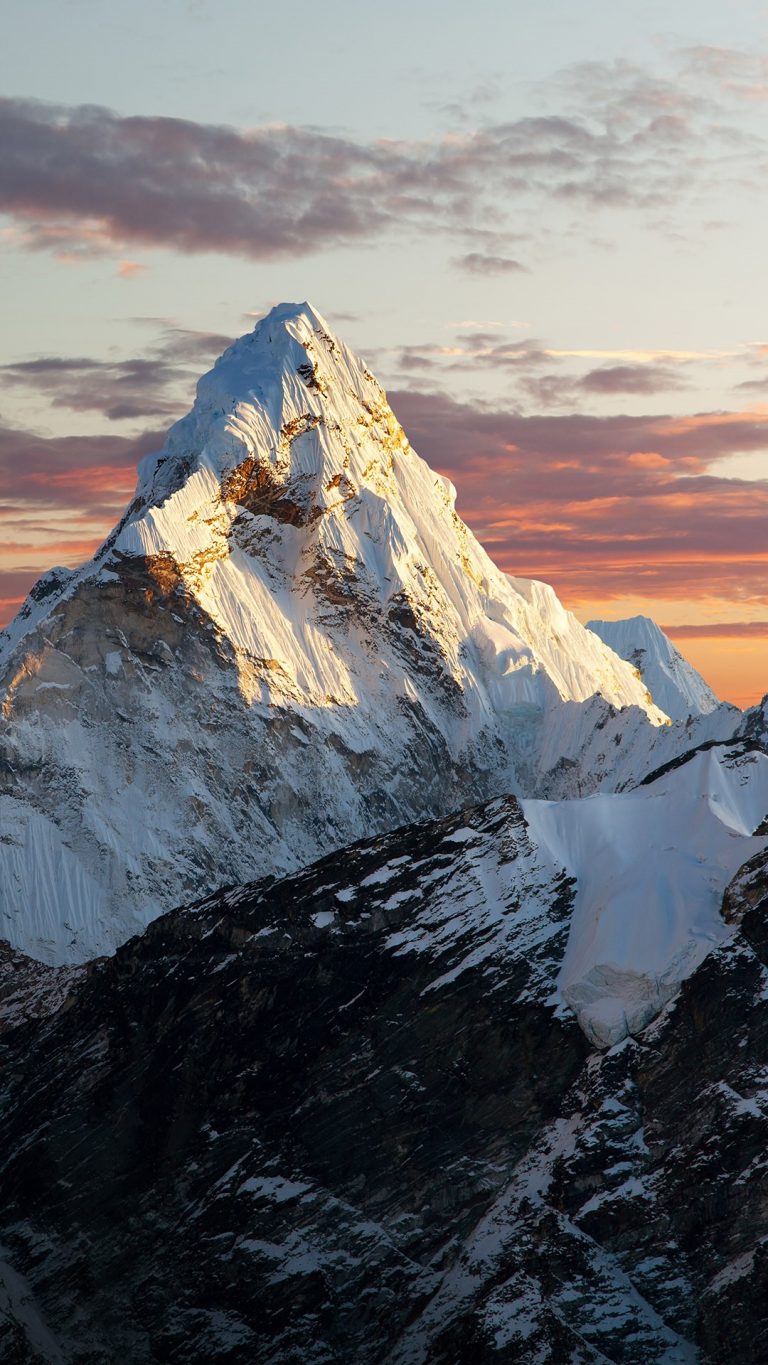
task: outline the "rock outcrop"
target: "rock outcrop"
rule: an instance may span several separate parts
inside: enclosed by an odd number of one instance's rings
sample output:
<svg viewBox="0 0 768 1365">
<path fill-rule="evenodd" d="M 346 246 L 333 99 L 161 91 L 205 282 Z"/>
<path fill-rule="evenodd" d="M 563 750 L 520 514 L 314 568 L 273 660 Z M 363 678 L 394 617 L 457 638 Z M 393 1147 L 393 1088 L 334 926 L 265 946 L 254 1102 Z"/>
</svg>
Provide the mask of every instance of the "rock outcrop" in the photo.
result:
<svg viewBox="0 0 768 1365">
<path fill-rule="evenodd" d="M 580 1365 L 759 1365 L 768 1351 L 768 860 L 759 850 L 732 881 L 723 900 L 723 934 L 652 1023 L 607 1051 L 595 1051 L 557 988 L 574 919 L 576 886 L 534 837 L 519 802 L 509 797 L 443 821 L 414 827 L 345 850 L 286 880 L 230 890 L 157 920 L 113 957 L 77 972 L 45 1019 L 16 1018 L 2 1039 L 0 1146 L 1 1358 L 75 1365 L 104 1361 L 301 1365 L 576 1362 Z"/>
</svg>

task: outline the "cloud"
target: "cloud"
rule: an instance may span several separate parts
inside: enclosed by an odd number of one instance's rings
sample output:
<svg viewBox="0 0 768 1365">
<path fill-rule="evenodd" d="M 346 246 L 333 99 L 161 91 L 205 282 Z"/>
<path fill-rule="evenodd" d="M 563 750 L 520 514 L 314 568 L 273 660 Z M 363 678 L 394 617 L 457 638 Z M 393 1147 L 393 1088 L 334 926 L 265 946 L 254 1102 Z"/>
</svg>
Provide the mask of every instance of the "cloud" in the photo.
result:
<svg viewBox="0 0 768 1365">
<path fill-rule="evenodd" d="M 551 363 L 551 353 L 535 338 L 513 340 L 505 338 L 494 331 L 477 331 L 458 335 L 454 341 L 444 344 L 426 343 L 401 346 L 396 353 L 396 365 L 403 371 L 434 371 L 436 375 L 476 369 L 489 369 L 499 373 L 508 370 L 518 374 Z"/>
<path fill-rule="evenodd" d="M 7 97 L 0 102 L 0 210 L 11 218 L 20 248 L 50 252 L 70 263 L 97 253 L 125 255 L 128 248 L 161 247 L 183 252 L 223 252 L 261 261 L 296 256 L 343 244 L 372 241 L 386 231 L 443 231 L 485 241 L 487 251 L 471 250 L 459 259 L 474 273 L 499 274 L 519 267 L 500 247 L 520 223 L 519 206 L 544 199 L 586 207 L 680 210 L 684 220 L 686 193 L 736 178 L 756 184 L 756 152 L 765 146 L 684 88 L 686 78 L 662 80 L 622 63 L 582 67 L 549 87 L 549 98 L 564 101 L 570 108 L 414 142 L 385 139 L 362 142 L 313 128 L 274 124 L 245 130 L 164 117 L 124 116 L 93 106 L 66 107 Z M 705 82 L 687 60 L 694 84 Z"/>
<path fill-rule="evenodd" d="M 630 364 L 704 362 L 712 362 L 736 359 L 748 361 L 753 359 L 753 353 L 747 348 L 742 347 L 735 350 L 675 350 L 630 348 L 616 349 L 553 349 L 548 352 L 552 357 L 559 358 L 602 360 L 615 360 Z"/>
<path fill-rule="evenodd" d="M 768 638 L 768 620 L 762 621 L 732 622 L 697 624 L 665 625 L 660 628 L 673 639 L 697 639 L 736 638 L 755 639 Z"/>
<path fill-rule="evenodd" d="M 583 400 L 590 397 L 609 398 L 619 395 L 647 396 L 690 387 L 689 375 L 698 375 L 703 367 L 719 367 L 731 363 L 764 366 L 764 358 L 754 344 L 727 350 L 692 350 L 624 348 L 556 348 L 535 337 L 516 339 L 501 330 L 510 323 L 468 321 L 452 324 L 458 329 L 452 340 L 441 343 L 429 342 L 405 345 L 392 352 L 379 352 L 374 359 L 395 387 L 412 373 L 429 373 L 431 381 L 448 391 L 452 375 L 491 372 L 512 382 L 512 403 L 528 408 L 533 401 L 538 408 L 578 410 Z"/>
<path fill-rule="evenodd" d="M 312 130 L 275 126 L 247 132 L 167 118 L 127 117 L 88 106 L 71 108 L 10 99 L 0 101 L 0 207 L 20 225 L 22 246 L 69 255 L 83 242 L 89 249 L 131 243 L 193 251 L 218 250 L 266 260 L 368 235 L 380 228 L 386 215 L 374 190 L 384 173 L 392 193 L 408 189 L 407 160 L 393 150 L 369 148 Z"/>
<path fill-rule="evenodd" d="M 164 433 L 152 430 L 132 438 L 111 435 L 54 437 L 44 436 L 0 422 L 0 625 L 11 618 L 40 574 L 57 562 L 75 566 L 88 559 L 127 506 L 134 491 L 137 460 L 163 446 Z"/>
<path fill-rule="evenodd" d="M 389 397 L 416 450 L 457 484 L 460 510 L 493 556 L 508 572 L 550 580 L 570 602 L 639 594 L 658 599 L 721 597 L 768 604 L 768 480 L 746 481 L 709 474 L 709 466 L 733 452 L 768 449 L 768 412 L 702 413 L 684 417 L 569 414 L 525 417 L 458 402 L 442 393 L 399 390 Z"/>
<path fill-rule="evenodd" d="M 624 365 L 598 368 L 590 371 L 579 379 L 578 387 L 589 393 L 602 394 L 654 394 L 661 391 L 686 387 L 685 381 L 680 374 L 669 366 L 643 364 L 639 365 Z"/>
<path fill-rule="evenodd" d="M 524 326 L 530 326 L 528 322 L 511 321 L 507 323 L 500 320 L 484 320 L 467 319 L 457 321 L 452 324 L 461 330 L 469 330 L 473 332 L 481 332 L 487 329 L 500 329 L 506 326 L 511 326 L 515 327 Z"/>
<path fill-rule="evenodd" d="M 117 273 L 121 278 L 130 279 L 147 270 L 147 265 L 138 262 L 126 259 L 119 262 L 117 268 Z"/>
<path fill-rule="evenodd" d="M 43 396 L 55 407 L 77 412 L 98 411 L 112 421 L 174 417 L 185 409 L 202 365 L 211 365 L 232 339 L 216 333 L 198 332 L 168 327 L 156 344 L 140 357 L 103 361 L 85 357 L 41 356 L 0 366 L 0 384 L 21 386 Z"/>
<path fill-rule="evenodd" d="M 0 569 L 0 627 L 10 619 L 21 605 L 34 583 L 40 575 L 40 570 L 31 569 L 10 571 Z"/>
<path fill-rule="evenodd" d="M 0 423 L 0 518 L 39 513 L 42 509 L 71 510 L 73 514 L 112 517 L 121 511 L 134 488 L 136 463 L 145 455 L 162 447 L 164 432 L 150 431 L 133 438 L 112 435 L 49 437 Z"/>
<path fill-rule="evenodd" d="M 574 410 L 578 404 L 578 393 L 572 377 L 556 373 L 548 373 L 540 374 L 533 373 L 522 376 L 521 391 L 540 409 L 549 410 L 558 408 Z"/>
<path fill-rule="evenodd" d="M 139 458 L 162 445 L 162 436 L 155 431 L 135 440 L 113 436 L 48 438 L 0 423 L 0 544 L 3 553 L 0 568 L 0 626 L 12 618 L 40 574 L 57 562 L 74 566 L 87 560 L 126 507 L 135 486 L 135 467 Z"/>
<path fill-rule="evenodd" d="M 527 268 L 515 259 L 478 252 L 470 252 L 456 259 L 454 263 L 457 267 L 475 275 L 494 277 L 500 275 L 525 272 Z"/>
<path fill-rule="evenodd" d="M 715 46 L 699 45 L 684 50 L 688 71 L 695 76 L 704 78 L 707 82 L 716 82 L 723 93 L 747 101 L 760 101 L 768 98 L 768 57 L 757 53 Z"/>
</svg>

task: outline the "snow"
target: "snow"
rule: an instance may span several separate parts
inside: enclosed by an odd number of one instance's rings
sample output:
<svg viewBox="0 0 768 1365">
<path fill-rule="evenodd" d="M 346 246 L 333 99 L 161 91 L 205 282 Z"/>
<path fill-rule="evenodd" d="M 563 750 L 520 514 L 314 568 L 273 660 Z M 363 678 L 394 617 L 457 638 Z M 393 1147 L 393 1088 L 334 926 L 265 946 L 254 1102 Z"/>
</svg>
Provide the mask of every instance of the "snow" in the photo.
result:
<svg viewBox="0 0 768 1365">
<path fill-rule="evenodd" d="M 142 461 L 132 509 L 88 565 L 45 575 L 0 641 L 0 769 L 13 837 L 0 843 L 6 934 L 15 945 L 49 962 L 78 961 L 112 949 L 161 911 L 221 885 L 289 871 L 358 838 L 509 790 L 550 791 L 549 769 L 570 789 L 616 783 L 646 771 L 657 742 L 669 757 L 665 714 L 652 705 L 632 668 L 566 611 L 550 586 L 501 574 L 454 511 L 455 489 L 414 453 L 379 384 L 309 304 L 283 304 L 232 345 L 199 384 L 194 408 L 171 429 L 162 450 Z M 148 574 L 148 591 L 123 586 L 131 572 Z M 172 569 L 178 591 L 151 587 Z M 243 504 L 252 485 L 261 491 L 249 511 Z M 369 796 L 382 810 L 371 825 Z M 435 775 L 437 743 L 444 773 Z"/>
<path fill-rule="evenodd" d="M 390 860 L 383 866 L 365 878 L 360 883 L 361 887 L 369 887 L 384 883 L 392 879 L 397 873 L 397 869 L 410 862 L 409 857 L 405 856 Z"/>
<path fill-rule="evenodd" d="M 6 1258 L 9 1254 L 6 1248 L 0 1246 L 0 1313 L 5 1318 L 19 1325 L 33 1359 L 41 1359 L 53 1365 L 60 1365 L 66 1357 L 48 1328 L 32 1289 L 27 1280 L 17 1272 Z"/>
<path fill-rule="evenodd" d="M 455 489 L 414 453 L 379 384 L 309 304 L 283 304 L 232 345 L 199 384 L 194 408 L 171 429 L 161 451 L 143 460 L 131 509 L 91 562 L 76 572 L 55 570 L 40 582 L 0 641 L 1 771 L 3 932 L 15 946 L 50 963 L 79 962 L 113 949 L 163 911 L 224 885 L 284 874 L 363 837 L 510 791 L 536 796 L 568 796 L 626 786 L 701 740 L 727 736 L 734 724 L 722 707 L 686 726 L 671 727 L 632 667 L 564 609 L 551 586 L 502 574 L 455 513 Z M 604 1002 L 624 997 L 603 987 Z"/>
<path fill-rule="evenodd" d="M 590 1039 L 599 1046 L 610 1046 L 647 1025 L 711 949 L 735 931 L 720 915 L 723 892 L 740 866 L 768 843 L 768 839 L 751 836 L 768 810 L 768 757 L 761 753 L 733 756 L 721 749 L 710 749 L 651 784 L 631 792 L 560 802 L 523 801 L 523 808 L 534 842 L 577 880 L 577 892 L 567 948 L 559 979 L 560 990 Z"/>
<path fill-rule="evenodd" d="M 304 1182 L 300 1182 L 278 1176 L 260 1176 L 249 1178 L 241 1184 L 238 1190 L 238 1194 L 247 1193 L 257 1198 L 267 1199 L 276 1203 L 280 1203 L 304 1197 L 311 1191 L 311 1186 Z"/>
<path fill-rule="evenodd" d="M 752 1272 L 757 1248 L 753 1248 L 737 1256 L 712 1278 L 708 1286 L 708 1292 L 712 1294 L 722 1291 L 726 1286 L 730 1285 L 747 1276 Z M 759 1245 L 761 1249 L 765 1245 L 764 1241 Z"/>
<path fill-rule="evenodd" d="M 653 620 L 642 615 L 627 619 L 611 621 L 595 620 L 588 622 L 588 629 L 594 632 L 622 658 L 634 664 L 638 669 L 656 704 L 673 719 L 683 720 L 692 715 L 706 715 L 716 710 L 721 704 L 710 687 Z"/>
<path fill-rule="evenodd" d="M 143 930 L 148 921 L 137 907 L 130 919 L 125 920 L 116 934 L 109 931 L 114 926 L 100 924 L 99 911 L 103 893 L 97 881 L 67 845 L 61 831 L 53 821 L 10 798 L 0 796 L 0 828 L 3 834 L 2 851 L 3 896 L 0 902 L 0 935 L 14 946 L 33 950 L 31 955 L 53 963 L 78 962 L 88 957 L 114 951 L 120 938 Z"/>
</svg>

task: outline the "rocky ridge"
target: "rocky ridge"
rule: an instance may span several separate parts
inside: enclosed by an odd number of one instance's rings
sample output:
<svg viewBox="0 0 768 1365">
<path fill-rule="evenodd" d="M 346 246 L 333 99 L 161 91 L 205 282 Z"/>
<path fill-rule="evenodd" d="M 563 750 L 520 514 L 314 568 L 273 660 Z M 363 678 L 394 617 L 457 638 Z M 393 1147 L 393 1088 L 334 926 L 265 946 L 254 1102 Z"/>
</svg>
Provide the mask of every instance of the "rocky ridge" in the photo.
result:
<svg viewBox="0 0 768 1365">
<path fill-rule="evenodd" d="M 443 821 L 399 831 L 334 855 L 286 880 L 227 891 L 158 920 L 108 960 L 74 972 L 59 1008 L 36 1022 L 18 1016 L 1 1041 L 0 1198 L 5 1313 L 0 1323 L 0 1350 L 8 1360 L 79 1365 L 120 1357 L 133 1361 L 331 1363 L 575 1362 L 579 1365 L 755 1365 L 765 1357 L 768 1224 L 768 863 L 761 839 L 722 898 L 723 932 L 652 1021 L 609 1049 L 597 1052 L 565 1003 L 559 984 L 577 917 L 577 885 L 537 841 L 523 807 L 510 796 Z M 764 756 L 733 751 L 722 757 L 732 773 Z"/>
</svg>

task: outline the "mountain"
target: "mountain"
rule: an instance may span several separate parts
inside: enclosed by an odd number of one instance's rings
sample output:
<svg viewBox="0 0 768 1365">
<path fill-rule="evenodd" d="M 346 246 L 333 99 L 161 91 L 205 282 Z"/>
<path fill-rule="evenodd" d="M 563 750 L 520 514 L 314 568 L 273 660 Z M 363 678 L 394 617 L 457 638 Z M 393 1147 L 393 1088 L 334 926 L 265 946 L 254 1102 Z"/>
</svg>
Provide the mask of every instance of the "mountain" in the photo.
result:
<svg viewBox="0 0 768 1365">
<path fill-rule="evenodd" d="M 701 676 L 685 658 L 653 620 L 642 615 L 623 620 L 609 621 L 596 620 L 588 622 L 588 628 L 596 634 L 620 656 L 636 667 L 658 706 L 673 719 L 684 721 L 690 716 L 706 715 L 714 711 L 722 704 Z"/>
<path fill-rule="evenodd" d="M 0 1091 L 0 1353 L 3 1359 L 69 1365 L 105 1360 L 334 1365 L 573 1362 L 577 1365 L 759 1365 L 768 1349 L 768 1192 L 765 1153 L 768 1137 L 768 838 L 752 833 L 768 809 L 768 757 L 744 742 L 700 752 L 635 791 L 557 803 L 509 797 L 356 845 L 282 881 L 231 889 L 161 918 L 103 962 L 58 971 L 13 959 L 16 1007 L 4 1035 Z M 622 963 L 656 986 L 638 1013 L 639 994 Z"/>
<path fill-rule="evenodd" d="M 0 876 L 4 885 L 0 934 L 14 946 L 50 963 L 78 962 L 109 951 L 170 907 L 218 886 L 291 871 L 358 838 L 508 792 L 559 797 L 625 785 L 693 743 L 729 733 L 672 731 L 634 670 L 563 608 L 551 587 L 501 574 L 456 514 L 453 487 L 414 454 L 377 381 L 308 304 L 279 306 L 229 349 L 199 384 L 194 408 L 170 430 L 164 449 L 142 463 L 132 505 L 91 562 L 78 571 L 54 569 L 38 582 L 15 620 L 0 636 Z"/>
<path fill-rule="evenodd" d="M 768 694 L 763 697 L 761 702 L 744 712 L 738 732 L 741 737 L 763 745 L 768 749 Z"/>
</svg>

